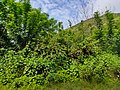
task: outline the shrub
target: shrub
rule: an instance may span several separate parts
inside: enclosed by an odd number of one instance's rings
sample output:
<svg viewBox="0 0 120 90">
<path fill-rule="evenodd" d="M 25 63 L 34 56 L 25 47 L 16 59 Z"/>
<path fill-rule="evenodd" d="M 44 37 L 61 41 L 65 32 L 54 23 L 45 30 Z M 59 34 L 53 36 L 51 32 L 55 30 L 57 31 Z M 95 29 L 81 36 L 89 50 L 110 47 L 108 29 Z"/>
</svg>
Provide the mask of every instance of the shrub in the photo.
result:
<svg viewBox="0 0 120 90">
<path fill-rule="evenodd" d="M 101 54 L 94 57 L 95 56 L 90 56 L 89 58 L 85 59 L 84 65 L 80 66 L 80 70 L 81 70 L 80 72 L 81 78 L 85 79 L 89 81 L 91 81 L 93 79 L 99 82 L 104 81 L 105 79 L 105 77 L 114 78 L 115 75 L 116 78 L 120 78 L 116 76 L 119 75 L 120 75 L 120 57 L 116 56 L 118 55 L 114 55 L 107 53 L 103 53 L 105 54 Z"/>
</svg>

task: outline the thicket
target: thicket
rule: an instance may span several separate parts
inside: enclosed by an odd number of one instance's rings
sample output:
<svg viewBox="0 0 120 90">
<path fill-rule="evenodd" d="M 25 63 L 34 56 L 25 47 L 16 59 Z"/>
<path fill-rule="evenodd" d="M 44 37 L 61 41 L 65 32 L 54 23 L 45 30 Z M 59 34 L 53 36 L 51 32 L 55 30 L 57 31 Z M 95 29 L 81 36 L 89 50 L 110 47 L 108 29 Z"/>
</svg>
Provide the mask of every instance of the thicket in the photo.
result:
<svg viewBox="0 0 120 90">
<path fill-rule="evenodd" d="M 48 14 L 44 13 L 39 9 L 35 9 L 31 7 L 29 0 L 22 0 L 18 2 L 11 0 L 2 0 L 0 3 L 0 81 L 1 85 L 7 85 L 11 88 L 19 88 L 25 86 L 34 86 L 38 85 L 42 86 L 47 85 L 51 83 L 55 84 L 56 83 L 68 82 L 73 82 L 79 80 L 86 80 L 91 83 L 94 79 L 98 83 L 104 82 L 109 79 L 120 79 L 120 36 L 119 38 L 120 32 L 120 18 L 114 18 L 113 13 L 107 10 L 105 16 L 106 18 L 106 23 L 103 22 L 99 13 L 100 12 L 96 12 L 94 16 L 94 20 L 96 24 L 92 29 L 92 33 L 87 35 L 83 30 L 85 29 L 81 23 L 78 33 L 70 30 L 63 30 L 62 22 L 58 22 L 52 18 L 49 18 Z M 85 33 L 81 33 L 81 31 L 84 32 Z M 90 30 L 90 28 L 87 29 Z"/>
</svg>

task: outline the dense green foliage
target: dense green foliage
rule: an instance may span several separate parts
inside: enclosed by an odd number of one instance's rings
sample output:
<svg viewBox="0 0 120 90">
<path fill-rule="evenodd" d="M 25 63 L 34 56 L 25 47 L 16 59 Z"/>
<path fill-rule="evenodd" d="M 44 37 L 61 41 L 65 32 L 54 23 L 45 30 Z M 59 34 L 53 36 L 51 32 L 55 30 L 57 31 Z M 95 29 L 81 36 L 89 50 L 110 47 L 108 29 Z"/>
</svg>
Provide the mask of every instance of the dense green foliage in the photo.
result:
<svg viewBox="0 0 120 90">
<path fill-rule="evenodd" d="M 89 24 L 89 29 L 84 25 L 84 21 L 79 25 L 78 30 L 70 30 L 72 29 L 63 30 L 63 26 L 62 26 L 61 22 L 58 22 L 52 18 L 51 18 L 45 13 L 41 12 L 41 10 L 32 8 L 29 0 L 20 0 L 20 2 L 16 2 L 13 0 L 2 0 L 0 3 L 0 84 L 5 85 L 9 88 L 17 88 L 35 86 L 43 87 L 47 85 L 52 84 L 71 82 L 80 81 L 84 80 L 88 82 L 104 83 L 110 80 L 116 81 L 120 81 L 120 35 L 120 17 L 114 18 L 114 15 L 110 11 L 106 11 L 105 18 L 106 16 L 106 23 L 103 23 L 102 18 L 97 11 L 94 15 L 94 22 L 97 24 L 93 25 Z"/>
</svg>

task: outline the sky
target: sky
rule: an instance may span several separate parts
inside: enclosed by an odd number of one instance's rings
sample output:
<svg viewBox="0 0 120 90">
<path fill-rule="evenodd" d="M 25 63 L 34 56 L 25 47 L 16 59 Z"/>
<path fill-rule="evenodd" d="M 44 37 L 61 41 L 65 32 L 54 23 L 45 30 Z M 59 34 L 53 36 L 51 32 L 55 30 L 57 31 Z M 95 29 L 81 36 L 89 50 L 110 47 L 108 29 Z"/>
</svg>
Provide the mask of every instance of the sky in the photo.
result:
<svg viewBox="0 0 120 90">
<path fill-rule="evenodd" d="M 94 12 L 97 11 L 98 11 L 102 14 L 107 10 L 109 10 L 113 12 L 118 13 L 120 12 L 120 0 L 31 0 L 31 3 L 32 7 L 37 8 L 41 8 L 42 11 L 48 13 L 51 19 L 52 17 L 61 22 L 63 22 L 63 24 L 64 28 L 68 28 L 69 27 L 69 23 L 68 21 L 69 19 L 72 23 L 72 25 L 74 25 L 78 23 L 82 20 L 84 20 L 92 17 Z"/>
</svg>

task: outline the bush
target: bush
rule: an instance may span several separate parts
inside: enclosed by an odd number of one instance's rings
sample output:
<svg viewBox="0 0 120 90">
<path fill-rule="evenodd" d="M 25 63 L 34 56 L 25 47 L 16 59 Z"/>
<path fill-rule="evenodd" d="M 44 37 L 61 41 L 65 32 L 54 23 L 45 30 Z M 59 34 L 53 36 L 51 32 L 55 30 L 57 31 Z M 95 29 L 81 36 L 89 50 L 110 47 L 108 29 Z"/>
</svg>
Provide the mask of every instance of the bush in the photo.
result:
<svg viewBox="0 0 120 90">
<path fill-rule="evenodd" d="M 95 56 L 90 56 L 89 58 L 85 59 L 84 65 L 83 65 L 79 67 L 81 71 L 80 72 L 81 78 L 85 79 L 89 81 L 91 81 L 93 79 L 99 82 L 104 81 L 105 79 L 105 77 L 114 78 L 120 78 L 116 76 L 120 75 L 120 57 L 116 56 L 118 55 L 114 55 L 107 53 L 103 53 L 105 54 L 101 54 L 94 57 Z"/>
</svg>

